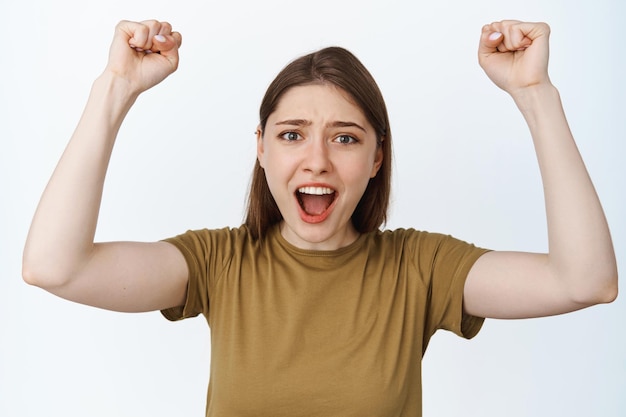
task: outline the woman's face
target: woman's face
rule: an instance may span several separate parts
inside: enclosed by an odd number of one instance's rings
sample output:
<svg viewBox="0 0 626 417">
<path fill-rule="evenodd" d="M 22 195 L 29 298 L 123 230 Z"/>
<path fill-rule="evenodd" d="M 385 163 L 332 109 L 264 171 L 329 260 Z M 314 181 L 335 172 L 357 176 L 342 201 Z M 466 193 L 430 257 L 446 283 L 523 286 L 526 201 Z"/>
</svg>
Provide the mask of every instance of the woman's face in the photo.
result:
<svg viewBox="0 0 626 417">
<path fill-rule="evenodd" d="M 263 134 L 257 134 L 257 153 L 260 164 L 264 169 L 268 185 L 282 215 L 281 233 L 289 243 L 304 249 L 331 250 L 351 244 L 359 235 L 351 224 L 351 217 L 371 178 L 375 176 L 382 162 L 382 150 L 377 144 L 376 134 L 358 106 L 354 104 L 343 90 L 331 85 L 308 85 L 291 88 L 282 96 L 275 111 L 269 116 Z"/>
</svg>

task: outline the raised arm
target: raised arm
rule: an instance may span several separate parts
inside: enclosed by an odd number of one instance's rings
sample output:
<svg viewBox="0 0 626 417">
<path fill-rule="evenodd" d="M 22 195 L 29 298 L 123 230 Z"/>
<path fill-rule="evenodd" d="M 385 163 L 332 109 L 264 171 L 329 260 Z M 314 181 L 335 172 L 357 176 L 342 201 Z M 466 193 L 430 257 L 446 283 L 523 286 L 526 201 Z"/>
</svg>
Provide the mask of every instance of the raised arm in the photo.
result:
<svg viewBox="0 0 626 417">
<path fill-rule="evenodd" d="M 464 304 L 466 312 L 482 317 L 509 318 L 537 317 L 565 313 L 599 303 L 611 302 L 617 295 L 617 267 L 609 229 L 599 200 L 568 126 L 557 89 L 552 85 L 548 75 L 549 36 L 550 28 L 545 23 L 526 23 L 514 21 L 502 21 L 483 26 L 479 49 L 479 62 L 491 80 L 511 95 L 528 124 L 538 159 L 544 190 L 548 232 L 548 254 L 536 254 L 513 252 L 491 252 L 481 257 L 471 270 L 465 285 Z"/>
<path fill-rule="evenodd" d="M 63 298 L 103 308 L 122 311 L 148 311 L 180 305 L 184 302 L 187 276 L 187 268 L 181 254 L 171 245 L 163 242 L 149 243 L 124 242 L 108 243 L 93 243 L 105 176 L 116 136 L 124 118 L 139 94 L 157 84 L 177 69 L 181 37 L 167 22 L 147 21 L 142 23 L 120 22 L 116 28 L 106 69 L 94 83 L 83 114 L 42 196 L 32 222 L 23 254 L 23 278 L 27 283 L 39 286 Z"/>
</svg>

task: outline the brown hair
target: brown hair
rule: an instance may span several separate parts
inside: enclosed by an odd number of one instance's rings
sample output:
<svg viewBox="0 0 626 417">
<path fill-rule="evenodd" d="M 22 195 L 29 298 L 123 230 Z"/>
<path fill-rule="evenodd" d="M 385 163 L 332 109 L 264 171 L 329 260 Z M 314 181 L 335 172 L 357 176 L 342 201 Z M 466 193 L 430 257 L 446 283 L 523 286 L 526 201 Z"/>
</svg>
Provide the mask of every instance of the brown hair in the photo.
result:
<svg viewBox="0 0 626 417">
<path fill-rule="evenodd" d="M 352 216 L 352 222 L 356 230 L 361 233 L 374 231 L 386 221 L 391 185 L 391 135 L 387 110 L 383 97 L 374 79 L 366 68 L 351 52 L 339 47 L 329 47 L 301 57 L 288 64 L 277 76 L 269 86 L 260 106 L 260 128 L 263 135 L 268 118 L 275 110 L 282 97 L 291 87 L 315 84 L 331 84 L 347 92 L 363 112 L 366 118 L 376 132 L 377 140 L 383 151 L 383 160 L 377 175 L 371 179 Z M 248 198 L 247 214 L 245 224 L 255 238 L 262 237 L 270 226 L 281 221 L 283 217 L 269 189 L 263 169 L 257 160 L 254 167 Z"/>
</svg>

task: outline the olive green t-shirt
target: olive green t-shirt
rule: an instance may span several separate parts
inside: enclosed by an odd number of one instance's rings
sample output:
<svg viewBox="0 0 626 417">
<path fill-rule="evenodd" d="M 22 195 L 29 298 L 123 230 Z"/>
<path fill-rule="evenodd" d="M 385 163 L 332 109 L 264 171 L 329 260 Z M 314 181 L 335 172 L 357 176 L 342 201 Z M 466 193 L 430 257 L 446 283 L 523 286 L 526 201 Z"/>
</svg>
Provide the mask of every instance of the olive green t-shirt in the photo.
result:
<svg viewBox="0 0 626 417">
<path fill-rule="evenodd" d="M 264 239 L 253 240 L 245 227 L 230 229 L 190 231 L 168 241 L 179 248 L 187 261 L 189 272 L 187 300 L 184 306 L 162 311 L 166 319 L 177 320 L 204 314 L 211 329 L 211 365 L 206 414 L 212 417 L 267 417 L 332 416 L 351 417 L 421 416 L 421 360 L 430 338 L 437 329 L 446 329 L 466 338 L 472 338 L 480 329 L 484 319 L 464 315 L 462 308 L 463 287 L 468 272 L 475 261 L 485 250 L 445 235 L 402 229 L 364 234 L 349 246 L 333 251 L 303 250 L 289 244 L 274 226 Z"/>
</svg>

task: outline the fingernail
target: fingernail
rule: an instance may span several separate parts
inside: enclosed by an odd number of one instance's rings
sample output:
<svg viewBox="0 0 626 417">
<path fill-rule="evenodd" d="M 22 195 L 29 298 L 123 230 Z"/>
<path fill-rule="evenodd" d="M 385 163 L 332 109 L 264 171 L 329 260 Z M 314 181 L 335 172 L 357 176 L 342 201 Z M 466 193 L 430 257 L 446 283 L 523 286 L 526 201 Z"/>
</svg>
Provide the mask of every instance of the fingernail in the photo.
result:
<svg viewBox="0 0 626 417">
<path fill-rule="evenodd" d="M 499 32 L 495 32 L 489 35 L 489 40 L 493 40 L 491 41 L 498 39 L 502 34 Z"/>
<path fill-rule="evenodd" d="M 154 38 L 156 41 L 161 42 L 165 42 L 166 40 L 165 36 L 158 34 L 160 35 L 155 35 Z"/>
</svg>

